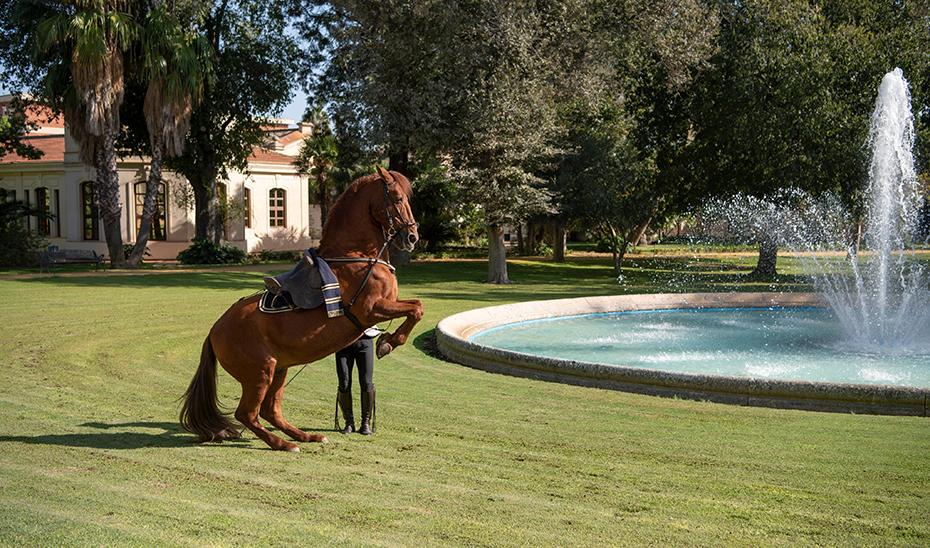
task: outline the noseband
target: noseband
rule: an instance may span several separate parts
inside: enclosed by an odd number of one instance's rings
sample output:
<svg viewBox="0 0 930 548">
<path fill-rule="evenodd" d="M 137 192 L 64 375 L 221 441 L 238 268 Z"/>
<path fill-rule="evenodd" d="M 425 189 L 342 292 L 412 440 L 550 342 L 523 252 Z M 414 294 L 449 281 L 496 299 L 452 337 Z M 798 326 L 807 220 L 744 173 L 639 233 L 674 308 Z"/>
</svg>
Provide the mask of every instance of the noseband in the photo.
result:
<svg viewBox="0 0 930 548">
<path fill-rule="evenodd" d="M 382 180 L 383 190 L 385 216 L 388 221 L 388 229 L 382 227 L 385 243 L 385 247 L 394 241 L 394 240 L 401 231 L 418 226 L 417 222 L 405 220 L 397 205 L 400 201 L 395 201 L 390 198 L 387 181 Z"/>
<path fill-rule="evenodd" d="M 388 228 L 381 227 L 385 240 L 375 258 L 351 257 L 338 257 L 325 259 L 329 262 L 355 263 L 360 262 L 369 264 L 367 270 L 360 285 L 348 303 L 342 303 L 345 316 L 354 324 L 356 328 L 363 332 L 365 328 L 350 309 L 356 302 L 366 287 L 376 265 L 381 264 L 387 267 L 393 275 L 395 269 L 391 264 L 383 260 L 382 257 L 387 249 L 395 240 L 402 230 L 418 226 L 418 223 L 404 219 L 395 201 L 391 200 L 388 190 L 388 185 L 386 181 L 382 181 L 383 185 L 384 207 L 385 215 L 388 220 Z M 394 213 L 390 213 L 393 207 Z"/>
</svg>

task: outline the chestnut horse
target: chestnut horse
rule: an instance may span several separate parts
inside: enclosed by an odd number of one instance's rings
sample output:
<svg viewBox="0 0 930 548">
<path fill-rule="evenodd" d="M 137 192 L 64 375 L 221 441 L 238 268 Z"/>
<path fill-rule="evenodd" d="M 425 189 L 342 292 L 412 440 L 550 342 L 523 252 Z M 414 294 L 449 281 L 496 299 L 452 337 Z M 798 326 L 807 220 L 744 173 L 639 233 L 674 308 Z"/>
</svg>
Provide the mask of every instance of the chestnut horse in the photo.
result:
<svg viewBox="0 0 930 548">
<path fill-rule="evenodd" d="M 243 298 L 229 308 L 213 326 L 203 345 L 200 365 L 185 394 L 180 416 L 181 425 L 204 441 L 238 438 L 239 434 L 231 421 L 219 410 L 216 391 L 216 361 L 241 384 L 242 395 L 234 417 L 275 450 L 299 451 L 299 447 L 273 434 L 260 423 L 259 416 L 297 442 L 326 442 L 326 436 L 307 433 L 290 424 L 282 415 L 282 402 L 288 367 L 316 361 L 338 351 L 360 337 L 362 329 L 387 320 L 404 317 L 406 321 L 393 333 L 382 334 L 377 345 L 378 358 L 405 343 L 413 327 L 422 318 L 423 310 L 420 300 L 397 300 L 398 288 L 392 269 L 382 262 L 366 260 L 378 258 L 390 244 L 411 252 L 418 239 L 417 225 L 410 209 L 411 185 L 404 175 L 379 168 L 378 173 L 357 179 L 336 201 L 326 222 L 318 252 L 325 259 L 343 259 L 329 263 L 338 280 L 344 303 L 352 299 L 345 316 L 328 318 L 324 307 L 273 314 L 262 313 L 258 307 L 260 296 Z"/>
</svg>

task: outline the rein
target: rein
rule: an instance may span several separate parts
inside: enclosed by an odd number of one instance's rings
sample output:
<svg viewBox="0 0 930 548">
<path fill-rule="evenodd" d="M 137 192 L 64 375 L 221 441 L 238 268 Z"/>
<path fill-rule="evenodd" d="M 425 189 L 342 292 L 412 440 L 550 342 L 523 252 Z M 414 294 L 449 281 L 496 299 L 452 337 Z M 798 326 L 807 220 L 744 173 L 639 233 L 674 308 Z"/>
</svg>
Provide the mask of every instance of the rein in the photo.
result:
<svg viewBox="0 0 930 548">
<path fill-rule="evenodd" d="M 350 309 L 361 295 L 368 283 L 376 265 L 381 264 L 388 267 L 393 275 L 397 269 L 388 262 L 382 259 L 385 252 L 401 232 L 395 226 L 395 215 L 390 213 L 390 201 L 387 182 L 383 182 L 385 215 L 389 223 L 388 229 L 382 229 L 385 240 L 378 253 L 374 258 L 368 257 L 345 257 L 323 258 L 328 262 L 355 263 L 365 263 L 369 265 L 361 284 L 347 304 L 343 302 L 343 310 L 345 315 L 359 330 L 364 332 L 365 328 Z M 394 209 L 401 222 L 399 223 L 401 230 L 417 225 L 417 223 L 404 220 L 395 204 Z"/>
</svg>

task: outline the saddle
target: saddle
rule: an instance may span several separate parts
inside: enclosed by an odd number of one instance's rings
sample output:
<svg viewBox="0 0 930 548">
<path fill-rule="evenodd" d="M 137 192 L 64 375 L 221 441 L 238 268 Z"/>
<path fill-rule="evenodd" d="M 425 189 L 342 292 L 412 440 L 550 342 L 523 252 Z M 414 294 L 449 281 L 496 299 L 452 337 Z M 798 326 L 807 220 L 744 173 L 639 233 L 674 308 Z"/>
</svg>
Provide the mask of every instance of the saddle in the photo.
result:
<svg viewBox="0 0 930 548">
<path fill-rule="evenodd" d="M 264 312 L 280 312 L 296 309 L 313 309 L 325 304 L 328 316 L 333 317 L 343 315 L 341 294 L 338 281 L 327 263 L 317 255 L 315 249 L 309 249 L 304 252 L 303 257 L 289 272 L 264 278 L 266 292 L 261 296 L 260 309 Z"/>
</svg>

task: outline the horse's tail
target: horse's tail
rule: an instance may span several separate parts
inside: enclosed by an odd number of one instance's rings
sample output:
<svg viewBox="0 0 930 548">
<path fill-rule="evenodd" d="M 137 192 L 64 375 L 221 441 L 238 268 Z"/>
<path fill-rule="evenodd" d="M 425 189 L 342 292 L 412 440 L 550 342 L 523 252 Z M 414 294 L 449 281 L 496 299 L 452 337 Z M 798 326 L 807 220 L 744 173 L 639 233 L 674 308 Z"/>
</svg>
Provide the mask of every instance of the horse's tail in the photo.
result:
<svg viewBox="0 0 930 548">
<path fill-rule="evenodd" d="M 239 434 L 232 423 L 219 409 L 216 390 L 216 359 L 209 335 L 205 340 L 203 345 L 200 364 L 188 388 L 182 397 L 184 401 L 182 405 L 179 420 L 184 429 L 199 436 L 200 441 L 209 441 L 238 438 Z"/>
</svg>

